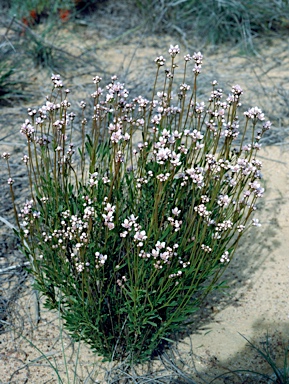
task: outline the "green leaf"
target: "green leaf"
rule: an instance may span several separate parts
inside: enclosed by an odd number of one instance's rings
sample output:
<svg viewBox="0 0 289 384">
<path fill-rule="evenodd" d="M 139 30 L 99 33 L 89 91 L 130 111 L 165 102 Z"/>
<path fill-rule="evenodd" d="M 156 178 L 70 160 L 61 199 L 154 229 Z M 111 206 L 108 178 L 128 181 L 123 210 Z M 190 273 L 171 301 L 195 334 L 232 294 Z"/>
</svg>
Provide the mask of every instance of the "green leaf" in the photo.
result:
<svg viewBox="0 0 289 384">
<path fill-rule="evenodd" d="M 146 322 L 151 325 L 155 327 L 157 327 L 159 326 L 155 323 L 149 320 L 146 321 Z"/>
<path fill-rule="evenodd" d="M 191 242 L 184 250 L 184 252 L 188 252 L 190 249 L 194 247 L 195 243 L 196 242 Z"/>
<path fill-rule="evenodd" d="M 175 341 L 166 337 L 161 337 L 161 339 L 167 341 L 171 343 L 174 343 Z"/>
</svg>

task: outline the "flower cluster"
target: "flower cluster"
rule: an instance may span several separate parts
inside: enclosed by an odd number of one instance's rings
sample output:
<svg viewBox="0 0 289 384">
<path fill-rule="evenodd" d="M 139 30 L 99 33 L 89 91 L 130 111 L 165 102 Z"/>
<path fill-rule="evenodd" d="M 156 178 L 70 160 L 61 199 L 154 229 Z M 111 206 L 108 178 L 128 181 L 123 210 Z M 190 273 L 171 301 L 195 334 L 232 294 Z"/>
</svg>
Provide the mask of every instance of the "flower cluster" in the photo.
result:
<svg viewBox="0 0 289 384">
<path fill-rule="evenodd" d="M 113 222 L 115 209 L 117 207 L 110 203 L 106 203 L 107 199 L 107 197 L 105 197 L 105 200 L 104 205 L 105 203 L 104 211 L 107 213 L 102 214 L 102 216 L 104 220 L 104 225 L 108 227 L 109 230 L 112 230 L 115 226 Z"/>
<path fill-rule="evenodd" d="M 182 220 L 175 219 L 180 215 L 181 212 L 182 211 L 177 208 L 179 207 L 176 207 L 171 210 L 171 211 L 174 217 L 168 217 L 168 220 L 175 229 L 174 228 L 175 232 L 176 232 L 180 230 L 182 224 Z"/>
<path fill-rule="evenodd" d="M 120 233 L 120 237 L 125 238 L 130 231 L 131 233 L 131 231 L 133 228 L 135 232 L 139 231 L 140 227 L 138 223 L 137 222 L 138 217 L 135 217 L 133 214 L 129 216 L 131 217 L 125 219 L 121 225 L 124 229 L 125 227 L 125 231 Z"/>
<path fill-rule="evenodd" d="M 37 210 L 32 208 L 34 204 L 33 200 L 29 200 L 24 204 L 23 208 L 20 209 L 19 218 L 23 219 L 22 220 L 21 224 L 23 228 L 24 237 L 27 238 L 30 234 L 31 229 L 32 229 L 35 222 L 40 216 L 40 212 Z"/>
<path fill-rule="evenodd" d="M 23 122 L 22 126 L 20 130 L 20 133 L 26 136 L 27 140 L 27 141 L 31 141 L 35 139 L 34 138 L 35 129 L 32 125 L 30 121 L 27 118 L 24 123 Z"/>
<path fill-rule="evenodd" d="M 104 265 L 107 259 L 107 255 L 104 255 L 99 252 L 95 252 L 95 262 L 96 268 L 98 268 Z"/>
<path fill-rule="evenodd" d="M 8 160 L 10 158 L 11 154 L 7 152 L 5 152 L 2 154 L 2 158 L 5 160 Z"/>
<path fill-rule="evenodd" d="M 153 264 L 156 269 L 162 269 L 165 264 L 166 264 L 170 265 L 172 262 L 172 258 L 177 256 L 177 252 L 176 251 L 179 246 L 178 244 L 174 244 L 172 247 L 168 246 L 167 247 L 165 242 L 157 241 L 154 248 L 151 250 L 151 254 L 154 260 L 154 264 Z"/>
<path fill-rule="evenodd" d="M 223 263 L 229 263 L 230 259 L 229 258 L 229 252 L 227 251 L 225 251 L 222 255 L 220 259 L 220 262 Z"/>
</svg>

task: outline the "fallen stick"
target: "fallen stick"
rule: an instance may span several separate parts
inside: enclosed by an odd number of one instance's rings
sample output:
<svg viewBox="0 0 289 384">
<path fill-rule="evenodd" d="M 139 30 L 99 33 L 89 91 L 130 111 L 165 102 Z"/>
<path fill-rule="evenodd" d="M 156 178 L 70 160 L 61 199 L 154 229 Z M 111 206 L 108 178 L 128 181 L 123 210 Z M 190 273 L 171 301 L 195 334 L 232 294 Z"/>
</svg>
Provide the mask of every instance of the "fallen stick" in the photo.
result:
<svg viewBox="0 0 289 384">
<path fill-rule="evenodd" d="M 0 274 L 4 274 L 11 271 L 18 269 L 20 269 L 26 266 L 30 265 L 30 262 L 26 261 L 28 262 L 25 262 L 21 264 L 17 265 L 13 265 L 6 268 L 0 269 Z"/>
</svg>

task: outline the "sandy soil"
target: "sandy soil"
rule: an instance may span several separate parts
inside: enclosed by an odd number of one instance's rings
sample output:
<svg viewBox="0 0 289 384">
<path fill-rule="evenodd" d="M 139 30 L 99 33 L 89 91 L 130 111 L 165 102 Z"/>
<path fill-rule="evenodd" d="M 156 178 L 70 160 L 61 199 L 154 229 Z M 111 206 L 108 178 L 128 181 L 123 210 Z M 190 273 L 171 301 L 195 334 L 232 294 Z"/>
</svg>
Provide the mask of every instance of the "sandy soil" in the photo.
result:
<svg viewBox="0 0 289 384">
<path fill-rule="evenodd" d="M 242 56 L 238 50 L 223 48 L 217 51 L 212 47 L 205 48 L 204 82 L 218 79 L 221 86 L 229 91 L 232 84 L 239 83 L 247 92 L 244 99 L 248 105 L 259 105 L 273 117 L 275 126 L 269 134 L 259 155 L 263 162 L 263 173 L 266 192 L 262 205 L 256 215 L 262 221 L 262 227 L 252 231 L 243 241 L 225 276 L 229 288 L 224 292 L 210 295 L 195 320 L 195 325 L 187 332 L 191 335 L 179 342 L 178 347 L 180 353 L 179 366 L 193 375 L 197 383 L 202 382 L 197 373 L 207 382 L 227 369 L 253 369 L 272 374 L 255 352 L 248 348 L 247 342 L 240 334 L 259 346 L 265 341 L 267 332 L 278 364 L 281 364 L 282 346 L 289 344 L 289 255 L 289 215 L 288 182 L 289 152 L 287 99 L 289 70 L 288 43 L 281 39 L 260 51 L 259 56 L 251 57 Z M 104 382 L 103 370 L 107 367 L 84 346 L 74 345 L 61 328 L 57 313 L 50 313 L 41 307 L 39 316 L 35 291 L 31 291 L 29 279 L 25 279 L 25 274 L 12 275 L 0 273 L 0 279 L 7 279 L 1 285 L 0 294 L 4 297 L 8 279 L 23 278 L 22 289 L 2 323 L 5 327 L 0 335 L 0 384 L 32 384 L 57 383 L 57 377 L 51 365 L 56 366 L 64 383 L 68 382 L 65 372 L 65 355 L 71 378 L 77 360 L 79 382 L 93 383 L 98 376 L 99 382 Z M 135 93 L 148 91 L 154 69 L 151 62 L 157 55 L 166 53 L 169 43 L 178 44 L 175 37 L 151 37 L 145 40 L 135 37 L 129 42 L 110 43 L 93 28 L 81 27 L 71 40 L 72 31 L 68 28 L 62 31 L 62 36 L 73 43 L 68 46 L 73 55 L 95 46 L 95 56 L 109 74 L 123 73 L 124 79 L 135 85 Z M 20 124 L 25 118 L 25 109 L 32 105 L 23 104 L 13 107 L 0 107 L 0 137 L 0 151 L 19 152 L 16 136 Z M 79 98 L 84 97 L 96 65 L 87 65 L 64 75 L 69 87 L 76 90 Z M 2 248 L 0 269 L 17 263 L 21 258 L 12 235 L 7 235 L 8 228 L 1 226 Z M 42 98 L 49 90 L 47 73 L 36 69 L 29 74 L 34 78 L 33 90 Z M 1 190 L 2 208 L 1 216 L 10 218 L 6 202 L 10 200 L 8 191 Z M 232 379 L 225 376 L 213 383 L 233 383 Z M 1 168 L 1 181 L 7 177 Z M 47 355 L 49 362 L 42 355 Z M 16 161 L 14 169 L 18 170 Z M 190 351 L 192 345 L 193 357 Z"/>
</svg>

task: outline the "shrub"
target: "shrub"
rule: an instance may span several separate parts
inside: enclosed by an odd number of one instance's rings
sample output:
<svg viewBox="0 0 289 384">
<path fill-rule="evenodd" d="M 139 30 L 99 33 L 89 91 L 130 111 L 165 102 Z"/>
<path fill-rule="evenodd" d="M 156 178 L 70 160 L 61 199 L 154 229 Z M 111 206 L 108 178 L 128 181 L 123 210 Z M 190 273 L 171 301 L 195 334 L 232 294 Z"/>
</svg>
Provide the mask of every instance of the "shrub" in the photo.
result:
<svg viewBox="0 0 289 384">
<path fill-rule="evenodd" d="M 140 96 L 128 101 L 129 93 L 114 75 L 105 89 L 98 86 L 101 80 L 97 75 L 93 80 L 97 89 L 93 92 L 93 118 L 86 117 L 86 102 L 80 101 L 80 117 L 72 112 L 68 89 L 64 89 L 59 75 L 52 75 L 53 91 L 41 108 L 28 110 L 28 116 L 21 128 L 21 134 L 27 139 L 27 153 L 22 159 L 28 170 L 31 198 L 20 210 L 18 221 L 20 237 L 24 251 L 31 262 L 30 272 L 35 277 L 35 286 L 46 298 L 46 307 L 59 310 L 67 328 L 76 340 L 84 340 L 96 352 L 109 359 L 129 358 L 131 362 L 145 361 L 186 322 L 208 293 L 217 287 L 217 280 L 231 260 L 241 236 L 253 225 L 260 225 L 257 219 L 251 217 L 256 208 L 256 201 L 264 192 L 259 182 L 261 162 L 255 158 L 263 134 L 270 126 L 259 107 L 252 108 L 244 113 L 244 125 L 240 134 L 238 111 L 243 90 L 237 84 L 226 99 L 216 81 L 212 81 L 212 90 L 207 104 L 197 98 L 197 81 L 201 70 L 203 57 L 200 52 L 184 56 L 184 71 L 180 79 L 181 84 L 175 91 L 174 82 L 177 77 L 179 46 L 171 46 L 169 50 L 170 58 L 168 67 L 164 56 L 155 58 L 157 72 L 150 100 Z M 17 212 L 12 176 L 9 168 L 9 152 L 1 156 L 7 161 L 14 208 Z M 190 62 L 194 63 L 192 85 L 187 84 L 187 73 Z"/>
</svg>

